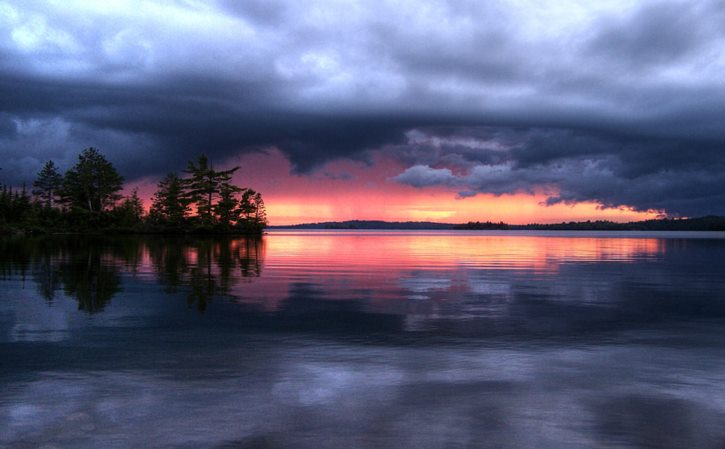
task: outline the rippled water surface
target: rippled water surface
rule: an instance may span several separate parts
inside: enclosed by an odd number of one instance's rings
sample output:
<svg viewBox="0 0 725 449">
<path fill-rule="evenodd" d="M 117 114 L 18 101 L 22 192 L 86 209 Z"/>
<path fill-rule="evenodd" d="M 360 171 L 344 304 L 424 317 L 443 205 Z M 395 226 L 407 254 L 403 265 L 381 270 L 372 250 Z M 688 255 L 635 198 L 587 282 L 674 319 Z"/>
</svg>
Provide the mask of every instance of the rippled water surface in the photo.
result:
<svg viewBox="0 0 725 449">
<path fill-rule="evenodd" d="M 273 231 L 261 239 L 77 238 L 0 239 L 0 447 L 21 448 L 533 448 L 725 448 L 725 237 L 716 233 L 610 233 Z"/>
</svg>

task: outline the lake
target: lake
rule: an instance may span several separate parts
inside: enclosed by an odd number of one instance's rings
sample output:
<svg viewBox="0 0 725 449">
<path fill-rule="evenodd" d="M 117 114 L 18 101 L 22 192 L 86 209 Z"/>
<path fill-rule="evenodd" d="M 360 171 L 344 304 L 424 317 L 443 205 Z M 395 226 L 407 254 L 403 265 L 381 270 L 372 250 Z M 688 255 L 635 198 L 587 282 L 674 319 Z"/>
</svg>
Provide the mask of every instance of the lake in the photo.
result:
<svg viewBox="0 0 725 449">
<path fill-rule="evenodd" d="M 0 447 L 17 448 L 539 448 L 724 448 L 725 439 L 725 236 L 721 233 L 298 231 L 274 230 L 261 239 L 130 237 L 107 238 L 65 237 L 0 240 Z"/>
</svg>

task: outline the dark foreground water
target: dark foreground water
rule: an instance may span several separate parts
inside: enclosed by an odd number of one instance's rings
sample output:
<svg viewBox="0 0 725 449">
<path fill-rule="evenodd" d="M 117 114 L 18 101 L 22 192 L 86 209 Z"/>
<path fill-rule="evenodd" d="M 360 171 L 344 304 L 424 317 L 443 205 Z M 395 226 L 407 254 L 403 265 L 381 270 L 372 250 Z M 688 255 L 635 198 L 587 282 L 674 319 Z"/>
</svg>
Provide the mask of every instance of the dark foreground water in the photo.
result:
<svg viewBox="0 0 725 449">
<path fill-rule="evenodd" d="M 596 233 L 276 232 L 260 240 L 210 240 L 146 238 L 0 240 L 0 448 L 472 448 L 725 448 L 725 239 L 719 234 Z"/>
</svg>

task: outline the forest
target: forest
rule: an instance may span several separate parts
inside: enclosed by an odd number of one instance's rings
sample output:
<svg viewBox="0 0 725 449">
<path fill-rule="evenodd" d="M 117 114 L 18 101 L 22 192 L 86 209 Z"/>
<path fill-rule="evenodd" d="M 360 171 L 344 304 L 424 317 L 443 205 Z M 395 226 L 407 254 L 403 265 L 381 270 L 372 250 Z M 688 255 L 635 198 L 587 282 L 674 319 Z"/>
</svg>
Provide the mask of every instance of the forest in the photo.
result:
<svg viewBox="0 0 725 449">
<path fill-rule="evenodd" d="M 110 162 L 95 148 L 90 147 L 81 152 L 75 165 L 63 174 L 52 160 L 45 163 L 30 188 L 26 186 L 15 188 L 3 185 L 0 191 L 0 232 L 34 234 L 61 233 L 100 233 L 227 234 L 261 234 L 268 223 L 262 194 L 248 187 L 237 186 L 232 182 L 232 176 L 240 167 L 236 166 L 226 170 L 215 170 L 207 157 L 202 154 L 194 161 L 189 161 L 183 173 L 171 172 L 158 183 L 149 211 L 146 210 L 137 190 L 123 197 L 124 179 Z"/>
</svg>

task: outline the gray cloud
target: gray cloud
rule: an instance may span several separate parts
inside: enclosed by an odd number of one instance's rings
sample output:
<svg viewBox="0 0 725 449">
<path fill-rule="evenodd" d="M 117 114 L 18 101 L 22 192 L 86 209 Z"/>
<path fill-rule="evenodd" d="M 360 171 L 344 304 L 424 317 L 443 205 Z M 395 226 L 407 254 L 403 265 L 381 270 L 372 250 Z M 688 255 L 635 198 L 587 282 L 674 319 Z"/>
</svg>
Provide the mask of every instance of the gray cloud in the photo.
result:
<svg viewBox="0 0 725 449">
<path fill-rule="evenodd" d="M 601 28 L 591 41 L 589 49 L 594 53 L 607 58 L 608 62 L 622 66 L 628 70 L 657 67 L 661 65 L 671 65 L 680 59 L 697 58 L 699 52 L 703 51 L 714 35 L 721 38 L 725 33 L 718 27 L 712 28 L 717 22 L 711 19 L 707 21 L 704 16 L 711 15 L 723 17 L 725 9 L 722 4 L 712 3 L 694 4 L 687 2 L 647 3 L 632 15 L 603 18 Z"/>
<path fill-rule="evenodd" d="M 543 193 L 549 196 L 545 204 L 572 203 L 597 200 L 604 207 L 632 207 L 638 210 L 668 211 L 673 214 L 692 215 L 704 213 L 722 213 L 725 202 L 725 158 L 721 157 L 722 145 L 708 142 L 695 143 L 673 139 L 635 139 L 619 136 L 546 129 L 515 130 L 459 129 L 452 133 L 437 128 L 428 133 L 418 130 L 409 134 L 408 144 L 389 148 L 406 162 L 425 161 L 409 168 L 392 180 L 417 187 L 444 186 L 459 190 L 459 197 L 464 198 L 483 193 L 499 195 L 513 193 Z"/>
<path fill-rule="evenodd" d="M 459 183 L 460 179 L 453 174 L 450 169 L 446 168 L 437 169 L 424 165 L 416 165 L 407 169 L 402 173 L 394 178 L 395 181 L 417 187 L 426 187 L 436 185 L 454 185 Z"/>
<path fill-rule="evenodd" d="M 714 0 L 691 5 L 673 1 L 643 1 L 625 5 L 606 2 L 477 2 L 473 1 L 387 2 L 223 2 L 208 3 L 151 1 L 132 6 L 71 1 L 59 5 L 30 0 L 0 2 L 0 148 L 3 158 L 0 182 L 27 183 L 49 157 L 68 168 L 78 150 L 98 145 L 129 179 L 182 168 L 183 161 L 204 150 L 217 160 L 275 145 L 288 156 L 298 172 L 308 172 L 337 157 L 364 159 L 370 150 L 384 150 L 411 166 L 396 179 L 420 187 L 438 183 L 460 188 L 461 196 L 550 188 L 559 192 L 549 202 L 595 200 L 603 204 L 664 209 L 678 214 L 725 213 L 721 195 L 725 124 L 725 86 L 722 82 L 725 4 Z M 590 179 L 578 181 L 584 168 Z"/>
</svg>

